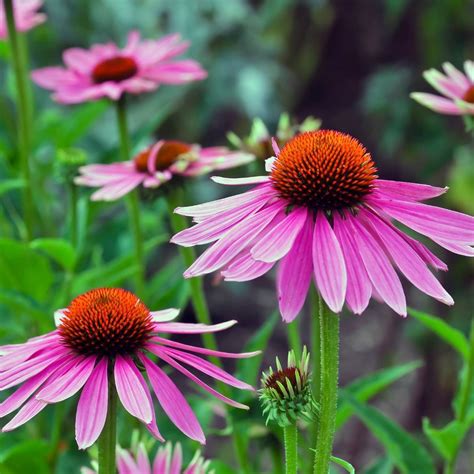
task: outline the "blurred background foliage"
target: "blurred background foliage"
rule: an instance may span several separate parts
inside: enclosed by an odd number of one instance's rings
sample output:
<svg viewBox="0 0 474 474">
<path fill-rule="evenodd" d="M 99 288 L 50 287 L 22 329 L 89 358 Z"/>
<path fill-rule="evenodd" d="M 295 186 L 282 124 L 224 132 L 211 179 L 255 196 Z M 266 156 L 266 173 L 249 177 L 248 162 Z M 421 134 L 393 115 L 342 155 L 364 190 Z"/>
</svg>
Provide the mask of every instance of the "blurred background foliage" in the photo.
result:
<svg viewBox="0 0 474 474">
<path fill-rule="evenodd" d="M 310 114 L 321 119 L 323 128 L 336 128 L 358 137 L 372 153 L 381 177 L 428 183 L 452 188 L 439 202 L 463 212 L 474 212 L 474 155 L 472 139 L 464 131 L 461 118 L 437 115 L 408 99 L 409 92 L 430 90 L 420 73 L 447 60 L 460 68 L 464 60 L 474 57 L 474 3 L 469 0 L 350 0 L 175 0 L 171 2 L 151 0 L 45 0 L 48 22 L 27 34 L 31 68 L 60 64 L 63 49 L 112 40 L 124 45 L 128 30 L 137 29 L 148 39 L 176 31 L 192 43 L 187 57 L 200 61 L 209 72 L 208 80 L 186 86 L 165 86 L 152 94 L 131 98 L 130 128 L 135 152 L 159 136 L 210 145 L 226 144 L 226 133 L 231 130 L 245 137 L 254 117 L 260 117 L 273 132 L 282 111 L 301 121 Z M 79 190 L 80 243 L 76 250 L 67 243 L 68 211 L 65 186 L 57 177 L 57 155 L 73 147 L 84 150 L 89 161 L 104 162 L 118 160 L 116 121 L 112 109 L 103 101 L 69 108 L 52 103 L 47 92 L 32 85 L 35 101 L 33 151 L 38 240 L 29 246 L 19 241 L 23 231 L 17 190 L 20 186 L 15 149 L 14 90 L 6 43 L 0 43 L 1 76 L 0 133 L 0 274 L 1 342 L 13 342 L 52 328 L 51 311 L 66 304 L 70 297 L 93 286 L 125 285 L 134 272 L 131 245 L 123 203 L 89 203 L 87 190 Z M 419 361 L 403 374 L 411 372 L 373 402 L 410 432 L 421 434 L 422 419 L 428 416 L 437 427 L 453 417 L 451 404 L 460 364 L 455 353 L 413 319 L 401 320 L 380 304 L 372 304 L 364 317 L 342 316 L 342 385 L 387 366 Z M 269 362 L 287 352 L 285 327 L 276 316 L 269 318 L 276 305 L 272 276 L 246 284 L 206 284 L 214 321 L 236 317 L 240 329 L 219 339 L 228 350 L 242 350 L 242 341 L 268 344 L 263 358 Z M 164 202 L 143 196 L 143 218 L 148 251 L 148 305 L 153 308 L 187 305 L 187 283 L 180 278 L 182 267 L 175 248 L 163 244 L 170 238 Z M 44 449 L 51 415 L 40 415 L 39 421 L 1 439 L 0 464 L 5 472 L 49 472 L 43 467 L 59 456 L 58 472 L 71 472 L 87 458 L 70 447 L 66 435 L 55 432 L 57 451 Z M 412 288 L 407 289 L 410 306 L 438 315 L 466 334 L 473 308 L 472 264 L 463 258 L 436 251 L 449 264 L 450 272 L 440 278 L 457 303 L 450 309 L 428 299 Z M 379 462 L 368 473 L 392 472 L 391 462 L 382 457 L 383 449 L 361 422 L 351 418 L 339 436 L 335 452 L 361 469 L 379 457 Z M 221 195 L 223 189 L 204 178 L 188 185 L 187 203 L 197 203 Z M 275 441 L 245 419 L 241 426 L 275 455 Z M 220 450 L 222 427 L 214 425 L 206 455 L 219 454 L 230 463 L 231 455 Z M 211 425 L 213 404 L 196 395 L 198 416 Z M 459 473 L 472 473 L 472 453 L 467 450 L 459 465 Z M 32 471 L 18 470 L 26 451 L 37 464 Z M 257 365 L 239 367 L 256 382 Z M 302 334 L 308 334 L 309 313 L 300 316 Z M 166 426 L 162 429 L 170 439 L 179 439 L 177 432 Z M 69 407 L 52 409 L 56 417 L 68 413 Z M 253 169 L 233 171 L 234 176 L 257 171 Z M 182 318 L 191 321 L 193 317 L 189 307 Z M 256 406 L 250 414 L 255 420 L 260 416 Z M 217 472 L 227 472 L 221 464 Z"/>
</svg>

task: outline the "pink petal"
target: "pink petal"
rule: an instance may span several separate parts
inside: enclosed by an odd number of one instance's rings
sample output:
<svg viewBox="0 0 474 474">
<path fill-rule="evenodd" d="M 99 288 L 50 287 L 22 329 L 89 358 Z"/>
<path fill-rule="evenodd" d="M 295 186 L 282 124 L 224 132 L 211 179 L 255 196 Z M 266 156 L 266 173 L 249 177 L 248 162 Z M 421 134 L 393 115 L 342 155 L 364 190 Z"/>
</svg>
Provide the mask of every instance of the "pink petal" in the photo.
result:
<svg viewBox="0 0 474 474">
<path fill-rule="evenodd" d="M 410 97 L 421 104 L 432 110 L 443 114 L 454 115 L 462 115 L 463 113 L 457 105 L 450 99 L 446 99 L 432 94 L 424 93 L 419 93 L 411 93 Z"/>
<path fill-rule="evenodd" d="M 189 267 L 184 274 L 185 278 L 206 274 L 217 270 L 225 265 L 248 245 L 249 241 L 249 235 L 256 239 L 267 227 L 282 207 L 282 203 L 278 202 L 249 216 L 236 225 L 231 229 L 220 239 L 210 247 Z"/>
<path fill-rule="evenodd" d="M 182 460 L 182 451 L 181 446 L 178 442 L 175 446 L 169 474 L 181 474 Z"/>
<path fill-rule="evenodd" d="M 37 393 L 36 398 L 44 401 L 48 403 L 54 403 L 59 402 L 71 397 L 80 390 L 87 381 L 93 370 L 96 360 L 96 356 L 90 356 L 81 359 L 75 366 L 71 366 L 69 370 L 57 381 L 54 384 L 48 383 Z"/>
<path fill-rule="evenodd" d="M 153 474 L 168 474 L 168 469 L 170 464 L 171 450 L 171 445 L 167 443 L 166 448 L 160 447 L 155 458 L 153 466 Z"/>
<path fill-rule="evenodd" d="M 147 453 L 143 444 L 144 443 L 140 443 L 138 448 L 137 457 L 137 461 L 138 473 L 143 474 L 151 474 L 151 466 L 148 457 Z"/>
<path fill-rule="evenodd" d="M 114 373 L 115 383 L 118 395 L 121 402 L 125 409 L 133 416 L 141 420 L 143 423 L 148 424 L 152 422 L 152 408 L 149 402 L 142 384 L 140 384 L 141 375 L 130 356 L 122 356 L 118 355 L 115 360 Z"/>
<path fill-rule="evenodd" d="M 362 210 L 360 214 L 371 223 L 376 232 L 385 244 L 385 246 L 400 270 L 410 282 L 422 291 L 446 304 L 450 305 L 454 304 L 454 301 L 428 269 L 424 262 L 410 245 L 394 231 L 390 225 L 380 218 L 368 212 Z"/>
<path fill-rule="evenodd" d="M 140 353 L 139 358 L 144 365 L 151 384 L 160 404 L 172 422 L 185 434 L 189 437 L 205 445 L 205 437 L 201 427 L 195 415 L 183 395 L 172 381 L 159 367 L 146 357 Z"/>
<path fill-rule="evenodd" d="M 199 334 L 222 331 L 227 329 L 237 324 L 237 320 L 230 320 L 225 322 L 217 324 L 211 325 L 188 323 L 159 323 L 155 324 L 155 331 L 160 332 L 174 334 Z"/>
<path fill-rule="evenodd" d="M 474 243 L 474 218 L 470 216 L 457 212 L 433 206 L 417 203 L 380 199 L 374 199 L 373 201 L 380 210 L 395 219 L 416 231 L 431 238 L 437 238 L 451 242 L 458 242 L 464 244 L 470 244 Z"/>
<path fill-rule="evenodd" d="M 349 307 L 355 314 L 362 314 L 368 305 L 372 294 L 372 285 L 365 269 L 363 261 L 359 253 L 355 242 L 351 232 L 351 228 L 348 229 L 346 221 L 335 213 L 334 218 L 334 230 L 343 252 L 347 273 L 347 285 L 346 300 Z"/>
<path fill-rule="evenodd" d="M 307 211 L 306 207 L 300 207 L 295 209 L 280 222 L 275 225 L 270 226 L 266 233 L 258 239 L 256 244 L 251 248 L 251 254 L 254 259 L 269 263 L 274 262 L 282 258 L 289 252 L 293 245 L 295 240 L 306 221 Z"/>
<path fill-rule="evenodd" d="M 79 449 L 86 449 L 96 442 L 105 424 L 108 406 L 108 375 L 107 377 L 108 362 L 108 358 L 103 358 L 95 367 L 89 379 L 85 385 L 78 402 L 76 414 L 76 439 Z"/>
<path fill-rule="evenodd" d="M 365 268 L 375 290 L 380 296 L 394 311 L 406 317 L 406 302 L 403 288 L 399 279 L 384 251 L 358 220 L 348 215 L 345 217 L 352 227 L 352 235 L 355 240 L 357 249 L 364 263 Z"/>
<path fill-rule="evenodd" d="M 97 63 L 96 57 L 89 51 L 85 50 L 81 48 L 71 48 L 63 51 L 63 60 L 68 69 L 76 71 L 81 74 L 85 75 L 89 75 Z"/>
<path fill-rule="evenodd" d="M 247 281 L 255 279 L 266 273 L 274 266 L 274 262 L 269 263 L 255 260 L 252 257 L 248 249 L 244 249 L 240 254 L 233 258 L 221 272 L 221 276 L 223 276 L 226 281 Z"/>
<path fill-rule="evenodd" d="M 322 297 L 332 311 L 337 313 L 341 311 L 344 303 L 347 286 L 347 274 L 343 255 L 338 241 L 325 215 L 319 210 L 316 220 L 313 237 L 312 255 L 315 279 L 319 291 Z"/>
<path fill-rule="evenodd" d="M 150 312 L 151 315 L 154 322 L 168 322 L 174 320 L 179 314 L 180 310 L 175 308 L 171 308 L 163 310 L 155 311 Z"/>
<path fill-rule="evenodd" d="M 285 322 L 290 322 L 297 316 L 304 304 L 312 278 L 312 272 L 313 268 L 312 259 L 312 243 L 313 229 L 312 216 L 307 216 L 306 222 L 300 231 L 290 251 L 282 260 L 279 266 L 277 276 L 277 287 L 279 306 L 282 317 Z"/>
<path fill-rule="evenodd" d="M 191 372 L 179 363 L 173 358 L 167 355 L 167 353 L 161 348 L 155 348 L 153 352 L 170 365 L 208 392 L 225 403 L 237 408 L 244 409 L 248 409 L 249 407 L 233 400 L 223 395 L 215 390 L 207 384 L 201 380 Z"/>
<path fill-rule="evenodd" d="M 474 249 L 472 246 L 468 245 L 450 242 L 440 239 L 436 239 L 432 238 L 432 240 L 442 247 L 448 250 L 453 253 L 465 256 L 472 257 L 474 256 Z"/>
<path fill-rule="evenodd" d="M 444 188 L 415 183 L 377 179 L 376 184 L 375 192 L 385 199 L 389 199 L 413 201 L 420 201 L 437 197 L 445 193 L 449 189 L 445 186 Z"/>
<path fill-rule="evenodd" d="M 13 418 L 2 428 L 2 432 L 6 432 L 11 431 L 24 424 L 30 420 L 46 407 L 47 403 L 37 400 L 33 398 L 29 400 Z"/>
<path fill-rule="evenodd" d="M 448 75 L 450 77 L 459 85 L 467 90 L 467 89 L 470 85 L 470 83 L 467 77 L 458 69 L 450 63 L 449 62 L 445 62 L 442 66 L 445 71 Z"/>
<path fill-rule="evenodd" d="M 437 91 L 446 96 L 452 99 L 456 99 L 462 97 L 464 94 L 466 89 L 451 78 L 447 77 L 435 69 L 429 69 L 431 70 L 425 71 L 423 75 L 427 82 L 434 87 Z"/>
<path fill-rule="evenodd" d="M 268 176 L 259 176 L 239 178 L 230 178 L 215 176 L 211 176 L 211 180 L 219 184 L 236 186 L 243 185 L 258 184 L 265 183 L 270 181 L 270 177 Z"/>
</svg>

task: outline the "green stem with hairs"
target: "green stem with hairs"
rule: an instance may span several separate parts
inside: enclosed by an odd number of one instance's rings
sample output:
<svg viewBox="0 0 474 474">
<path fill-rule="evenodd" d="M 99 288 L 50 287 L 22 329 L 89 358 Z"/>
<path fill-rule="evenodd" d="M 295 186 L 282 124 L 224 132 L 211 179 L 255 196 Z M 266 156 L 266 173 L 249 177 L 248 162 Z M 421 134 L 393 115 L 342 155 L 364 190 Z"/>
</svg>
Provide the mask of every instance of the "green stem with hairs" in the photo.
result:
<svg viewBox="0 0 474 474">
<path fill-rule="evenodd" d="M 461 387 L 461 391 L 459 405 L 459 409 L 457 413 L 456 420 L 461 424 L 465 423 L 469 412 L 469 405 L 472 391 L 474 390 L 474 320 L 471 321 L 470 338 L 470 350 L 466 368 L 466 378 L 463 385 Z M 462 441 L 460 440 L 459 444 L 455 450 L 452 458 L 447 461 L 444 468 L 444 474 L 454 474 L 458 456 Z"/>
<path fill-rule="evenodd" d="M 299 320 L 297 317 L 295 320 L 287 324 L 288 340 L 291 349 L 294 351 L 297 358 L 301 357 L 302 349 L 302 345 L 300 333 Z"/>
<path fill-rule="evenodd" d="M 115 388 L 113 375 L 109 372 L 108 393 L 108 405 L 106 421 L 103 429 L 98 441 L 98 459 L 99 467 L 98 474 L 116 474 L 116 436 L 117 414 L 117 396 Z"/>
<path fill-rule="evenodd" d="M 145 264 L 144 260 L 143 239 L 141 228 L 138 192 L 134 190 L 127 195 L 127 205 L 135 251 L 135 257 L 137 269 L 135 277 L 136 292 L 140 297 L 144 298 L 144 272 Z M 131 147 L 128 132 L 125 96 L 122 96 L 116 103 L 117 121 L 120 139 L 120 148 L 122 160 L 127 162 L 130 158 L 130 153 Z"/>
<path fill-rule="evenodd" d="M 290 425 L 283 428 L 284 434 L 285 456 L 285 474 L 297 474 L 298 466 L 298 456 L 297 452 L 298 442 L 298 432 L 296 423 Z"/>
<path fill-rule="evenodd" d="M 21 47 L 20 38 L 16 28 L 13 7 L 13 0 L 4 0 L 4 7 L 11 53 L 11 59 L 14 72 L 16 87 L 18 110 L 17 114 L 18 130 L 18 148 L 22 175 L 24 182 L 22 189 L 22 199 L 26 237 L 27 240 L 31 240 L 33 236 L 33 212 L 34 208 L 33 203 L 31 174 L 29 161 L 30 151 L 30 123 L 31 125 L 30 114 L 31 106 L 29 103 L 30 96 L 27 85 L 28 77 L 26 65 L 26 61 L 24 57 L 25 49 Z"/>
<path fill-rule="evenodd" d="M 313 474 L 328 474 L 335 433 L 335 424 L 337 408 L 338 384 L 339 354 L 339 316 L 331 312 L 323 300 L 320 297 L 319 305 L 320 347 L 320 391 L 319 395 L 320 413 L 315 447 L 314 469 Z"/>
<path fill-rule="evenodd" d="M 190 285 L 191 299 L 196 317 L 199 323 L 208 325 L 212 323 L 204 291 L 202 278 L 195 277 L 188 280 Z M 174 209 L 183 203 L 183 193 L 182 189 L 177 188 L 167 196 L 167 200 L 172 230 L 176 233 L 180 232 L 188 227 L 186 219 L 181 215 L 174 213 Z M 250 465 L 245 440 L 234 428 L 232 434 L 234 448 L 241 470 L 242 474 L 250 473 Z M 189 267 L 196 259 L 196 254 L 193 247 L 187 247 L 179 246 L 179 248 L 185 267 Z M 205 333 L 200 335 L 204 345 L 207 349 L 214 350 L 218 350 L 217 342 L 213 333 Z M 228 398 L 231 394 L 228 386 L 219 381 L 216 387 Z M 217 366 L 222 368 L 222 364 L 219 358 L 210 356 L 210 360 Z M 228 414 L 227 418 L 228 424 L 233 425 L 232 419 Z"/>
<path fill-rule="evenodd" d="M 312 390 L 314 399 L 319 401 L 320 397 L 320 388 L 321 380 L 319 372 L 320 362 L 320 322 L 317 316 L 319 313 L 319 299 L 321 298 L 312 284 L 310 291 L 310 314 L 311 328 L 310 333 L 311 341 L 311 362 L 313 374 L 312 381 Z M 315 445 L 317 440 L 318 418 L 315 419 L 311 426 L 309 441 L 311 446 Z"/>
</svg>

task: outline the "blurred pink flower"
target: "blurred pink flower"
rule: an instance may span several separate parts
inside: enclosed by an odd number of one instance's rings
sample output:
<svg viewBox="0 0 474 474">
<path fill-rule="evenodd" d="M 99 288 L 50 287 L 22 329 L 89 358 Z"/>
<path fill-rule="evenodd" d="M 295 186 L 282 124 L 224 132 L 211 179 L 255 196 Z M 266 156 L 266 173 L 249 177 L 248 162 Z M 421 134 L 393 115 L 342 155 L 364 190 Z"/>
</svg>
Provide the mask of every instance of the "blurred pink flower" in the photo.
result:
<svg viewBox="0 0 474 474">
<path fill-rule="evenodd" d="M 15 23 L 17 31 L 25 32 L 44 22 L 46 19 L 46 15 L 42 13 L 37 13 L 43 4 L 43 0 L 13 0 Z M 3 0 L 0 3 L 0 39 L 8 38 L 8 34 L 4 8 Z"/>
<path fill-rule="evenodd" d="M 429 84 L 445 97 L 432 94 L 415 92 L 409 95 L 415 100 L 421 104 L 439 113 L 453 115 L 474 115 L 474 61 L 466 60 L 464 64 L 465 73 L 460 71 L 450 63 L 447 62 L 443 64 L 444 74 L 435 69 L 426 70 L 423 75 Z"/>
<path fill-rule="evenodd" d="M 392 219 L 430 238 L 441 246 L 455 253 L 474 256 L 474 217 L 418 202 L 444 194 L 446 189 L 427 185 L 378 179 L 375 166 L 366 148 L 351 136 L 332 130 L 301 133 L 276 152 L 277 157 L 266 161 L 269 175 L 236 179 L 213 177 L 214 181 L 227 185 L 256 184 L 251 191 L 200 205 L 178 208 L 174 212 L 194 218 L 196 225 L 175 235 L 171 241 L 179 245 L 190 246 L 213 243 L 184 273 L 187 278 L 220 270 L 226 281 L 251 281 L 267 272 L 279 261 L 277 285 L 280 310 L 284 321 L 292 321 L 302 308 L 313 278 L 319 292 L 332 311 L 340 312 L 345 302 L 353 313 L 361 314 L 372 296 L 383 301 L 399 314 L 406 315 L 405 293 L 394 266 L 418 289 L 448 305 L 453 305 L 453 300 L 429 270 L 428 265 L 445 271 L 447 267 L 421 243 L 393 225 Z"/>
<path fill-rule="evenodd" d="M 143 444 L 139 444 L 135 457 L 129 451 L 119 448 L 117 454 L 117 470 L 118 474 L 212 474 L 209 470 L 209 461 L 205 461 L 200 455 L 199 450 L 195 455 L 187 467 L 183 471 L 182 449 L 180 443 L 175 444 L 174 451 L 171 444 L 167 443 L 165 447 L 160 447 L 157 453 L 152 466 L 149 461 L 147 452 Z M 81 474 L 97 474 L 97 471 L 87 468 L 82 468 Z"/>
<path fill-rule="evenodd" d="M 40 86 L 54 91 L 53 98 L 59 102 L 69 104 L 85 102 L 107 97 L 115 101 L 125 93 L 138 94 L 155 90 L 161 84 L 180 84 L 206 78 L 207 74 L 198 62 L 191 60 L 177 60 L 173 58 L 184 52 L 189 46 L 189 42 L 182 42 L 178 34 L 169 35 L 157 40 L 140 40 L 139 32 L 133 31 L 128 36 L 128 42 L 123 49 L 112 43 L 94 45 L 90 49 L 72 48 L 64 51 L 63 58 L 66 67 L 46 67 L 32 72 L 32 78 Z"/>
<path fill-rule="evenodd" d="M 224 147 L 218 147 L 202 148 L 198 145 L 175 141 L 160 140 L 159 142 L 141 152 L 131 161 L 103 164 L 87 165 L 79 169 L 80 175 L 74 179 L 76 184 L 101 188 L 92 195 L 91 200 L 99 200 L 110 201 L 118 199 L 138 186 L 142 185 L 146 188 L 156 188 L 176 177 L 190 177 L 205 174 L 211 171 L 226 169 L 245 164 L 255 159 L 254 155 L 238 151 L 231 151 Z"/>
<path fill-rule="evenodd" d="M 19 388 L 0 404 L 0 418 L 20 408 L 19 412 L 3 427 L 2 432 L 11 431 L 27 422 L 47 406 L 70 398 L 82 389 L 77 408 L 75 426 L 77 443 L 80 449 L 88 448 L 97 440 L 104 426 L 108 408 L 108 393 L 112 383 L 125 410 L 141 421 L 155 438 L 163 440 L 156 423 L 154 406 L 148 384 L 137 366 L 138 362 L 143 366 L 159 403 L 172 422 L 187 436 L 203 444 L 205 437 L 198 420 L 184 397 L 170 377 L 150 358 L 150 354 L 156 355 L 160 360 L 182 373 L 214 396 L 234 407 L 247 408 L 217 392 L 184 366 L 190 367 L 224 383 L 240 389 L 253 389 L 247 384 L 242 382 L 195 354 L 213 355 L 218 357 L 239 358 L 249 357 L 257 353 L 236 354 L 209 350 L 173 341 L 161 336 L 165 334 L 199 334 L 224 330 L 234 325 L 235 321 L 212 325 L 167 322 L 177 316 L 178 310 L 173 309 L 151 312 L 133 293 L 117 288 L 102 288 L 92 290 L 75 298 L 68 307 L 55 313 L 57 329 L 45 335 L 31 339 L 25 343 L 0 347 L 0 391 L 22 384 Z"/>
</svg>

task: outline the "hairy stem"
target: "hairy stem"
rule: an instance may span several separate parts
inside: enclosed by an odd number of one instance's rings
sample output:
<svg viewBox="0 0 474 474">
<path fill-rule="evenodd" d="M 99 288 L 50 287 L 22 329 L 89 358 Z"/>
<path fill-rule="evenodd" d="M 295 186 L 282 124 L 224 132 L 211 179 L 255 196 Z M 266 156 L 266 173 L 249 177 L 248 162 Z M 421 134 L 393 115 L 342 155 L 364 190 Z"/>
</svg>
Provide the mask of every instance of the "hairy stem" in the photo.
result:
<svg viewBox="0 0 474 474">
<path fill-rule="evenodd" d="M 284 427 L 285 460 L 285 474 L 296 474 L 298 469 L 298 456 L 297 452 L 298 440 L 298 434 L 297 427 L 296 423 L 291 425 Z"/>
<path fill-rule="evenodd" d="M 108 394 L 108 406 L 106 422 L 98 441 L 98 449 L 99 453 L 98 458 L 99 467 L 98 474 L 115 474 L 116 470 L 116 435 L 117 413 L 117 395 L 115 389 L 113 375 L 109 373 Z"/>
</svg>

